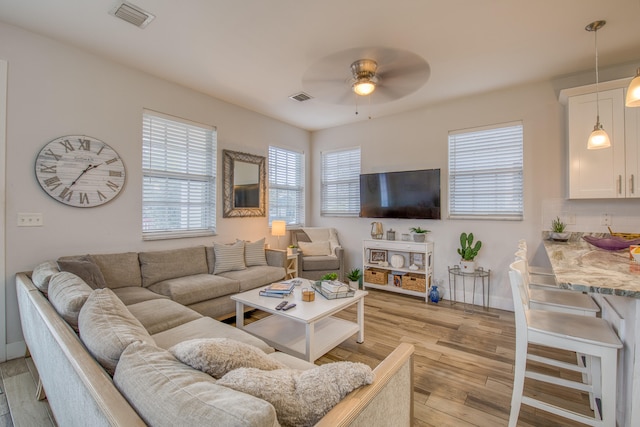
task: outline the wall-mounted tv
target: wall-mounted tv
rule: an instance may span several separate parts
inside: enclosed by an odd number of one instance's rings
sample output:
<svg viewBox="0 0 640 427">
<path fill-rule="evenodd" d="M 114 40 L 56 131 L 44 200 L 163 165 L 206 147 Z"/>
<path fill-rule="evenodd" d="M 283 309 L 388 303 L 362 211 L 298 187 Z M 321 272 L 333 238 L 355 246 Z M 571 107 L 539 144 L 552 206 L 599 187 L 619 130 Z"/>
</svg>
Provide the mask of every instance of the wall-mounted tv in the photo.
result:
<svg viewBox="0 0 640 427">
<path fill-rule="evenodd" d="M 360 174 L 360 217 L 379 218 L 440 219 L 440 169 L 422 170 L 365 174 Z"/>
</svg>

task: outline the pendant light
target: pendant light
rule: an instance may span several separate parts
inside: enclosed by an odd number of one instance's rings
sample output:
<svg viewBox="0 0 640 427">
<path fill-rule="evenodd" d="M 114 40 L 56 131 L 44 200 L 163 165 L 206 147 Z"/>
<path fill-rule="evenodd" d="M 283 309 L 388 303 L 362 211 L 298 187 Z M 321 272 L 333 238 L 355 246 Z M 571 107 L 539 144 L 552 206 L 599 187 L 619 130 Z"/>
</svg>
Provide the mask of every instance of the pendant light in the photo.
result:
<svg viewBox="0 0 640 427">
<path fill-rule="evenodd" d="M 640 107 L 640 68 L 638 68 L 635 76 L 631 82 L 627 90 L 625 106 L 629 107 Z"/>
<path fill-rule="evenodd" d="M 596 102 L 597 116 L 596 123 L 593 130 L 588 139 L 587 149 L 599 149 L 611 147 L 610 139 L 599 120 L 599 87 L 598 60 L 597 37 L 597 31 L 605 25 L 607 21 L 601 20 L 599 21 L 595 21 L 589 24 L 585 28 L 585 30 L 594 32 L 595 39 L 596 75 Z"/>
</svg>

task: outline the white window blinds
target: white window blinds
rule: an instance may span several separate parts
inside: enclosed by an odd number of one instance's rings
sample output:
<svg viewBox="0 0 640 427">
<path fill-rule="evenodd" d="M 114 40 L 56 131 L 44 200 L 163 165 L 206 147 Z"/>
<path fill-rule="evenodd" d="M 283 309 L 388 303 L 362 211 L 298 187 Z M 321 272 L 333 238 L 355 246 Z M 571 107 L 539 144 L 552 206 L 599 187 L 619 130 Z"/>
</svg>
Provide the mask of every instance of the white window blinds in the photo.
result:
<svg viewBox="0 0 640 427">
<path fill-rule="evenodd" d="M 269 189 L 269 226 L 273 220 L 285 220 L 288 227 L 298 227 L 304 225 L 304 155 L 298 152 L 270 146 L 268 159 Z"/>
<path fill-rule="evenodd" d="M 143 182 L 142 225 L 144 239 L 164 238 L 212 234 L 215 230 L 216 208 L 216 187 L 215 183 L 216 169 L 216 131 L 214 127 L 199 124 L 149 111 L 144 111 L 143 116 L 143 139 L 142 162 Z"/>
<path fill-rule="evenodd" d="M 355 149 L 339 150 L 322 153 L 321 202 L 321 215 L 330 216 L 359 216 L 360 206 L 360 198 L 359 179 L 361 168 L 361 156 L 360 147 Z"/>
<path fill-rule="evenodd" d="M 523 216 L 523 127 L 521 122 L 518 122 L 449 133 L 449 218 L 477 218 L 521 220 Z"/>
</svg>

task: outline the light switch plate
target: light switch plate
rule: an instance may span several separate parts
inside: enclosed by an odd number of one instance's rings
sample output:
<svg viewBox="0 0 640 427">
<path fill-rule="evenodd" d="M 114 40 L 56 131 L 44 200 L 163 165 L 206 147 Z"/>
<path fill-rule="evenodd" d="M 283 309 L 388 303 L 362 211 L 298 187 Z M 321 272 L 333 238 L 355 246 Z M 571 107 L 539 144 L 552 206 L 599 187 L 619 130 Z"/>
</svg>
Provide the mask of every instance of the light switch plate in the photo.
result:
<svg viewBox="0 0 640 427">
<path fill-rule="evenodd" d="M 43 225 L 43 213 L 18 213 L 17 218 L 17 225 L 20 227 L 39 227 Z"/>
</svg>

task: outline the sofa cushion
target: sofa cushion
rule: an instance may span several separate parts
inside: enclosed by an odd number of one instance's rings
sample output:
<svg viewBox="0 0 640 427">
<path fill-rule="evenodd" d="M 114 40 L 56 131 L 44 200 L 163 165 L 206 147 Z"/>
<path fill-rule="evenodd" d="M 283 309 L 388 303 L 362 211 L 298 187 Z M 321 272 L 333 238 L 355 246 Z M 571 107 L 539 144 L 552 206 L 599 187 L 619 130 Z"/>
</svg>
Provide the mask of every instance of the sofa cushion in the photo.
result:
<svg viewBox="0 0 640 427">
<path fill-rule="evenodd" d="M 224 272 L 238 270 L 242 270 L 246 268 L 244 257 L 244 241 L 238 241 L 233 244 L 229 245 L 216 243 L 214 242 L 215 261 L 214 274 L 218 274 Z"/>
<path fill-rule="evenodd" d="M 147 287 L 161 281 L 181 277 L 208 273 L 207 260 L 204 246 L 184 248 L 179 249 L 139 253 L 140 268 L 142 276 L 142 286 Z"/>
<path fill-rule="evenodd" d="M 138 341 L 154 344 L 153 340 L 143 326 L 132 314 L 118 297 L 108 288 L 93 290 L 80 312 L 79 321 L 79 331 L 81 339 L 90 352 L 109 373 L 113 373 L 123 351 L 132 343 Z"/>
<path fill-rule="evenodd" d="M 233 389 L 247 393 L 265 400 L 273 404 L 276 409 L 278 419 L 282 426 L 312 426 L 347 395 L 354 389 L 373 382 L 374 375 L 370 367 L 362 363 L 346 362 L 335 362 L 304 371 L 285 369 L 269 371 L 264 371 L 253 368 L 239 368 L 224 375 L 217 383 Z"/>
<path fill-rule="evenodd" d="M 302 252 L 304 256 L 326 256 L 331 254 L 331 250 L 329 241 L 325 240 L 326 241 L 304 242 L 299 242 L 299 247 Z"/>
<path fill-rule="evenodd" d="M 81 310 L 87 299 L 92 292 L 92 288 L 84 282 L 81 278 L 74 274 L 69 272 L 59 272 L 51 276 L 48 288 L 48 299 L 57 311 L 76 331 L 78 327 L 78 317 Z"/>
<path fill-rule="evenodd" d="M 77 259 L 59 259 L 57 262 L 58 268 L 62 271 L 66 271 L 75 274 L 86 282 L 92 289 L 103 288 L 107 286 L 103 275 L 97 264 L 92 260 L 90 256 L 85 256 Z"/>
<path fill-rule="evenodd" d="M 267 265 L 267 262 L 265 252 L 265 238 L 263 238 L 254 242 L 245 242 L 245 264 L 247 267 L 256 266 L 263 266 Z"/>
<path fill-rule="evenodd" d="M 169 299 L 167 296 L 161 295 L 150 290 L 146 288 L 135 286 L 137 287 L 124 287 L 120 288 L 112 289 L 116 296 L 126 305 L 130 305 L 145 301 L 153 300 L 158 299 Z"/>
<path fill-rule="evenodd" d="M 302 256 L 302 270 L 307 271 L 335 270 L 340 269 L 340 261 L 337 257 L 333 256 Z"/>
<path fill-rule="evenodd" d="M 170 348 L 169 352 L 180 361 L 217 379 L 234 369 L 242 367 L 250 367 L 265 370 L 285 369 L 286 365 L 274 359 L 269 358 L 265 352 L 254 346 L 227 338 L 201 338 L 181 342 Z"/>
<path fill-rule="evenodd" d="M 103 254 L 92 254 L 91 256 L 94 261 L 99 267 L 104 277 L 107 287 L 114 289 L 115 288 L 135 286 L 142 286 L 140 267 L 137 253 L 133 252 L 127 252 L 125 253 Z"/>
<path fill-rule="evenodd" d="M 56 262 L 50 260 L 40 264 L 33 269 L 31 277 L 32 281 L 37 288 L 46 295 L 48 291 L 48 287 L 51 276 L 59 272 L 59 269 Z"/>
<path fill-rule="evenodd" d="M 206 424 L 235 427 L 240 426 L 274 427 L 278 425 L 274 408 L 267 401 L 217 385 L 214 379 L 206 374 L 193 369 L 175 359 L 169 352 L 144 343 L 136 343 L 129 346 L 122 355 L 114 377 L 114 384 L 126 398 L 146 424 L 158 427 L 195 426 Z"/>
<path fill-rule="evenodd" d="M 165 331 L 157 333 L 152 335 L 157 345 L 162 348 L 168 349 L 181 342 L 192 339 L 201 338 L 228 338 L 255 346 L 266 353 L 273 353 L 275 350 L 260 339 L 242 330 L 225 323 L 215 320 L 209 317 L 203 317 Z"/>
<path fill-rule="evenodd" d="M 149 333 L 153 334 L 167 330 L 202 317 L 200 314 L 178 303 L 168 299 L 156 299 L 132 304 L 127 307 L 133 316 L 140 321 L 140 322 Z"/>
<path fill-rule="evenodd" d="M 223 296 L 237 293 L 240 289 L 240 285 L 238 281 L 231 278 L 222 277 L 206 273 L 172 279 L 165 280 L 150 286 L 150 290 L 159 294 L 168 296 L 173 300 L 183 305 L 187 305 Z"/>
<path fill-rule="evenodd" d="M 219 274 L 220 276 L 228 279 L 232 279 L 239 282 L 239 291 L 241 292 L 263 286 L 279 280 L 283 279 L 285 275 L 285 271 L 283 267 L 261 266 L 254 266 L 241 271 L 231 271 Z"/>
</svg>

